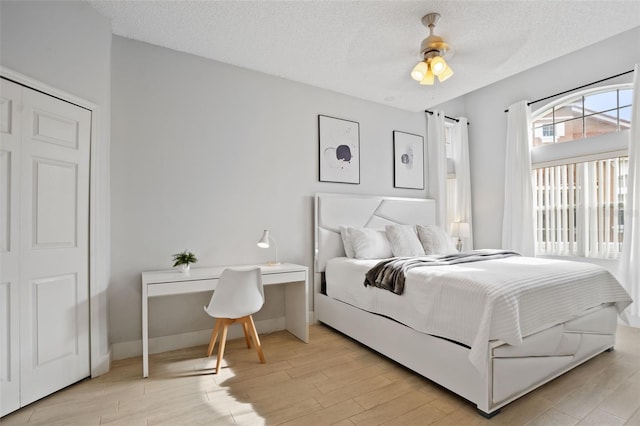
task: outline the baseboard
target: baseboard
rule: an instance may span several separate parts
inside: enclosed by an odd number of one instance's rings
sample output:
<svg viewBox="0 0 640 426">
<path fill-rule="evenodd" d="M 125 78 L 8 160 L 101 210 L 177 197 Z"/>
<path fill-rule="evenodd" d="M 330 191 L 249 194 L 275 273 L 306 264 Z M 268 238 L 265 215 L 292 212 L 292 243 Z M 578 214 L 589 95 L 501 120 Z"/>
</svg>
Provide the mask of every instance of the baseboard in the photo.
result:
<svg viewBox="0 0 640 426">
<path fill-rule="evenodd" d="M 188 332 L 165 336 L 153 337 L 149 339 L 149 353 L 151 354 L 164 352 L 196 346 L 208 344 L 211 335 L 212 329 L 205 329 L 196 331 Z M 142 340 L 136 340 L 134 341 L 120 342 L 112 344 L 112 354 L 113 360 L 125 359 L 142 355 Z M 268 333 L 285 329 L 285 317 L 258 321 L 255 322 L 256 328 L 259 334 Z M 229 328 L 227 337 L 229 340 L 237 338 L 244 337 L 241 325 L 233 325 Z"/>
<path fill-rule="evenodd" d="M 112 359 L 112 352 L 111 347 L 107 352 L 107 353 L 102 355 L 96 360 L 92 359 L 91 366 L 91 377 L 94 378 L 109 372 Z"/>
</svg>

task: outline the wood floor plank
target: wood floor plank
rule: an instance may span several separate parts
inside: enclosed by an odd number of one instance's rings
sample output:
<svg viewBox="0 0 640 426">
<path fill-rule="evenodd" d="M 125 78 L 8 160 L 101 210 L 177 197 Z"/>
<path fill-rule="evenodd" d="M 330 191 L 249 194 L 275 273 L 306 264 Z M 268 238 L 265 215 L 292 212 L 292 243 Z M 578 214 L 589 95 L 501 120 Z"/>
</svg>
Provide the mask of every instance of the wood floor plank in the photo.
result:
<svg viewBox="0 0 640 426">
<path fill-rule="evenodd" d="M 114 361 L 110 372 L 95 379 L 82 381 L 0 419 L 1 426 L 66 425 L 152 426 L 157 425 L 299 425 L 334 424 L 345 426 L 386 424 L 391 425 L 483 426 L 624 424 L 640 426 L 640 329 L 620 326 L 615 352 L 602 354 L 570 372 L 502 408 L 502 413 L 489 421 L 478 415 L 475 405 L 331 329 L 314 324 L 310 329 L 310 343 L 304 343 L 286 332 L 276 332 L 259 336 L 268 362 L 260 365 L 254 349 L 247 349 L 244 338 L 228 341 L 220 374 L 213 374 L 217 356 L 206 357 L 207 345 L 150 355 L 151 377 L 142 380 L 141 357 Z"/>
<path fill-rule="evenodd" d="M 432 404 L 429 403 L 421 406 L 414 410 L 399 415 L 395 418 L 394 418 L 382 424 L 385 426 L 417 426 L 430 425 L 447 416 L 447 415 Z"/>
<path fill-rule="evenodd" d="M 0 418 L 0 424 L 3 426 L 12 426 L 28 424 L 27 423 L 35 410 L 32 408 L 26 407 L 7 415 L 4 417 Z"/>
<path fill-rule="evenodd" d="M 526 426 L 572 426 L 578 423 L 579 420 L 571 416 L 553 408 L 552 408 L 547 411 L 533 420 L 526 423 Z"/>
<path fill-rule="evenodd" d="M 66 402 L 59 404 L 41 406 L 37 406 L 29 419 L 28 424 L 36 424 L 40 425 L 72 423 L 73 424 L 79 424 L 86 423 L 87 425 L 100 424 L 100 417 L 104 414 L 115 413 L 118 408 L 118 401 L 104 401 L 98 397 L 78 403 L 74 402 Z"/>
<path fill-rule="evenodd" d="M 622 426 L 626 421 L 622 419 L 604 411 L 596 409 L 594 410 L 577 424 L 579 426 Z"/>
<path fill-rule="evenodd" d="M 534 393 L 530 393 L 501 409 L 501 414 L 491 419 L 492 426 L 508 426 L 516 424 L 524 424 L 548 411 L 553 406 L 553 402 L 539 396 Z"/>
<path fill-rule="evenodd" d="M 638 409 L 625 424 L 625 426 L 640 426 L 640 409 Z"/>
<path fill-rule="evenodd" d="M 382 387 L 365 392 L 359 392 L 354 398 L 355 401 L 368 410 L 387 401 L 401 396 L 411 391 L 419 389 L 416 382 L 408 381 L 391 381 L 391 382 Z"/>
<path fill-rule="evenodd" d="M 378 405 L 362 413 L 350 418 L 351 421 L 357 425 L 381 425 L 396 418 L 403 413 L 411 411 L 421 407 L 433 401 L 429 396 L 420 392 L 408 392 L 408 393 Z"/>
<path fill-rule="evenodd" d="M 390 383 L 389 380 L 382 377 L 383 370 L 378 366 L 370 366 L 356 371 L 352 371 L 345 374 L 332 380 L 329 380 L 316 385 L 321 392 L 325 394 L 342 388 L 358 381 L 364 382 L 371 378 L 379 378 L 386 383 Z M 370 389 L 363 388 L 365 391 Z"/>
<path fill-rule="evenodd" d="M 324 392 L 320 391 L 320 395 L 316 396 L 316 400 L 324 407 L 329 407 L 347 399 L 352 399 L 364 393 L 381 389 L 385 387 L 391 383 L 387 378 L 377 376 L 363 378 L 362 380 L 355 380 L 344 385 L 329 392 Z"/>
<path fill-rule="evenodd" d="M 450 414 L 443 418 L 437 421 L 432 424 L 434 426 L 458 426 L 462 425 L 467 426 L 480 426 L 491 425 L 493 419 L 487 419 L 479 415 L 474 411 L 469 411 L 461 410 Z"/>
<path fill-rule="evenodd" d="M 309 398 L 295 404 L 282 409 L 279 409 L 272 412 L 265 416 L 268 424 L 277 425 L 289 423 L 306 416 L 312 415 L 316 412 L 324 408 L 313 398 Z"/>
<path fill-rule="evenodd" d="M 354 415 L 363 411 L 362 407 L 352 400 L 347 400 L 327 408 L 321 409 L 309 414 L 295 418 L 282 425 L 291 426 L 297 425 L 304 426 L 312 425 L 316 426 L 327 425 L 332 425 L 347 420 Z"/>
<path fill-rule="evenodd" d="M 626 382 L 623 383 L 603 400 L 598 406 L 598 408 L 615 416 L 624 419 L 629 419 L 640 406 L 640 384 Z"/>
<path fill-rule="evenodd" d="M 638 367 L 623 361 L 610 364 L 594 377 L 589 380 L 560 401 L 555 407 L 561 411 L 574 417 L 580 419 L 584 417 L 606 398 L 619 386 L 624 382 L 631 372 L 635 371 Z"/>
</svg>

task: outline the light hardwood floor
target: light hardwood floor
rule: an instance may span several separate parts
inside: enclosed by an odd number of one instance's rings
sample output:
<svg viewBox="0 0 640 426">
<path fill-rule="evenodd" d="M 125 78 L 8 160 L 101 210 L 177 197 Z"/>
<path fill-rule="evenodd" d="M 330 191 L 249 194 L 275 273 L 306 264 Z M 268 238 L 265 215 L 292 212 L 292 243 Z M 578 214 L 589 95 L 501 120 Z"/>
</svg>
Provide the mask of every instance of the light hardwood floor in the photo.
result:
<svg viewBox="0 0 640 426">
<path fill-rule="evenodd" d="M 615 351 L 603 354 L 502 409 L 502 413 L 488 421 L 476 414 L 475 406 L 325 326 L 310 326 L 310 344 L 305 344 L 286 332 L 260 335 L 268 363 L 260 365 L 255 350 L 246 349 L 243 339 L 229 341 L 220 375 L 213 375 L 216 357 L 205 358 L 207 345 L 150 356 L 150 378 L 141 379 L 141 357 L 114 362 L 109 373 L 93 380 L 85 380 L 0 419 L 1 425 L 224 425 L 233 424 L 256 425 L 314 425 L 327 424 L 350 425 L 621 425 L 640 425 L 640 329 L 620 326 Z"/>
</svg>

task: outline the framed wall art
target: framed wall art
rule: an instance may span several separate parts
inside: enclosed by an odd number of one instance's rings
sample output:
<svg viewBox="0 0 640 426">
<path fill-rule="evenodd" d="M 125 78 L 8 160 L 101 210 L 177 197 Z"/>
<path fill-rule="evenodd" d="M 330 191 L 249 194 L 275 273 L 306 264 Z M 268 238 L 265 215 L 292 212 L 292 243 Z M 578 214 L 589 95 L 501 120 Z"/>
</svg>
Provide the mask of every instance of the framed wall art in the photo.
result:
<svg viewBox="0 0 640 426">
<path fill-rule="evenodd" d="M 320 115 L 318 117 L 319 141 L 319 180 L 325 182 L 334 182 L 356 184 L 360 184 L 359 123 L 352 121 Z"/>
<path fill-rule="evenodd" d="M 399 131 L 393 131 L 394 157 L 394 187 L 399 188 L 420 189 L 424 189 L 424 141 L 422 136 L 407 133 Z"/>
</svg>

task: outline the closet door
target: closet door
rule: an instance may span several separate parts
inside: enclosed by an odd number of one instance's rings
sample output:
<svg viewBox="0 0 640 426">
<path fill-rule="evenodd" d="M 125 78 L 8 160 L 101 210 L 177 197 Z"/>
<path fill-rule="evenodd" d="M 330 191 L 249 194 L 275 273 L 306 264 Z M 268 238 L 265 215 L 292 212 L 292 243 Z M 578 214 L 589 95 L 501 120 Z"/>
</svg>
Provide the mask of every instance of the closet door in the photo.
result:
<svg viewBox="0 0 640 426">
<path fill-rule="evenodd" d="M 4 80 L 0 80 L 0 230 L 0 397 L 0 416 L 6 414 L 19 408 L 20 375 L 19 340 L 19 214 L 20 151 L 21 131 L 21 86 Z"/>
<path fill-rule="evenodd" d="M 89 155 L 91 114 L 88 110 L 8 81 L 0 79 L 0 385 L 0 417 L 90 375 L 88 280 Z"/>
<path fill-rule="evenodd" d="M 20 406 L 23 406 L 90 375 L 89 356 L 88 253 L 90 111 L 22 86 L 21 136 L 19 143 L 20 163 L 12 161 L 18 168 L 19 186 L 11 184 L 12 190 L 19 187 L 19 253 L 18 257 L 19 307 Z M 12 354 L 15 347 L 11 341 Z"/>
</svg>

